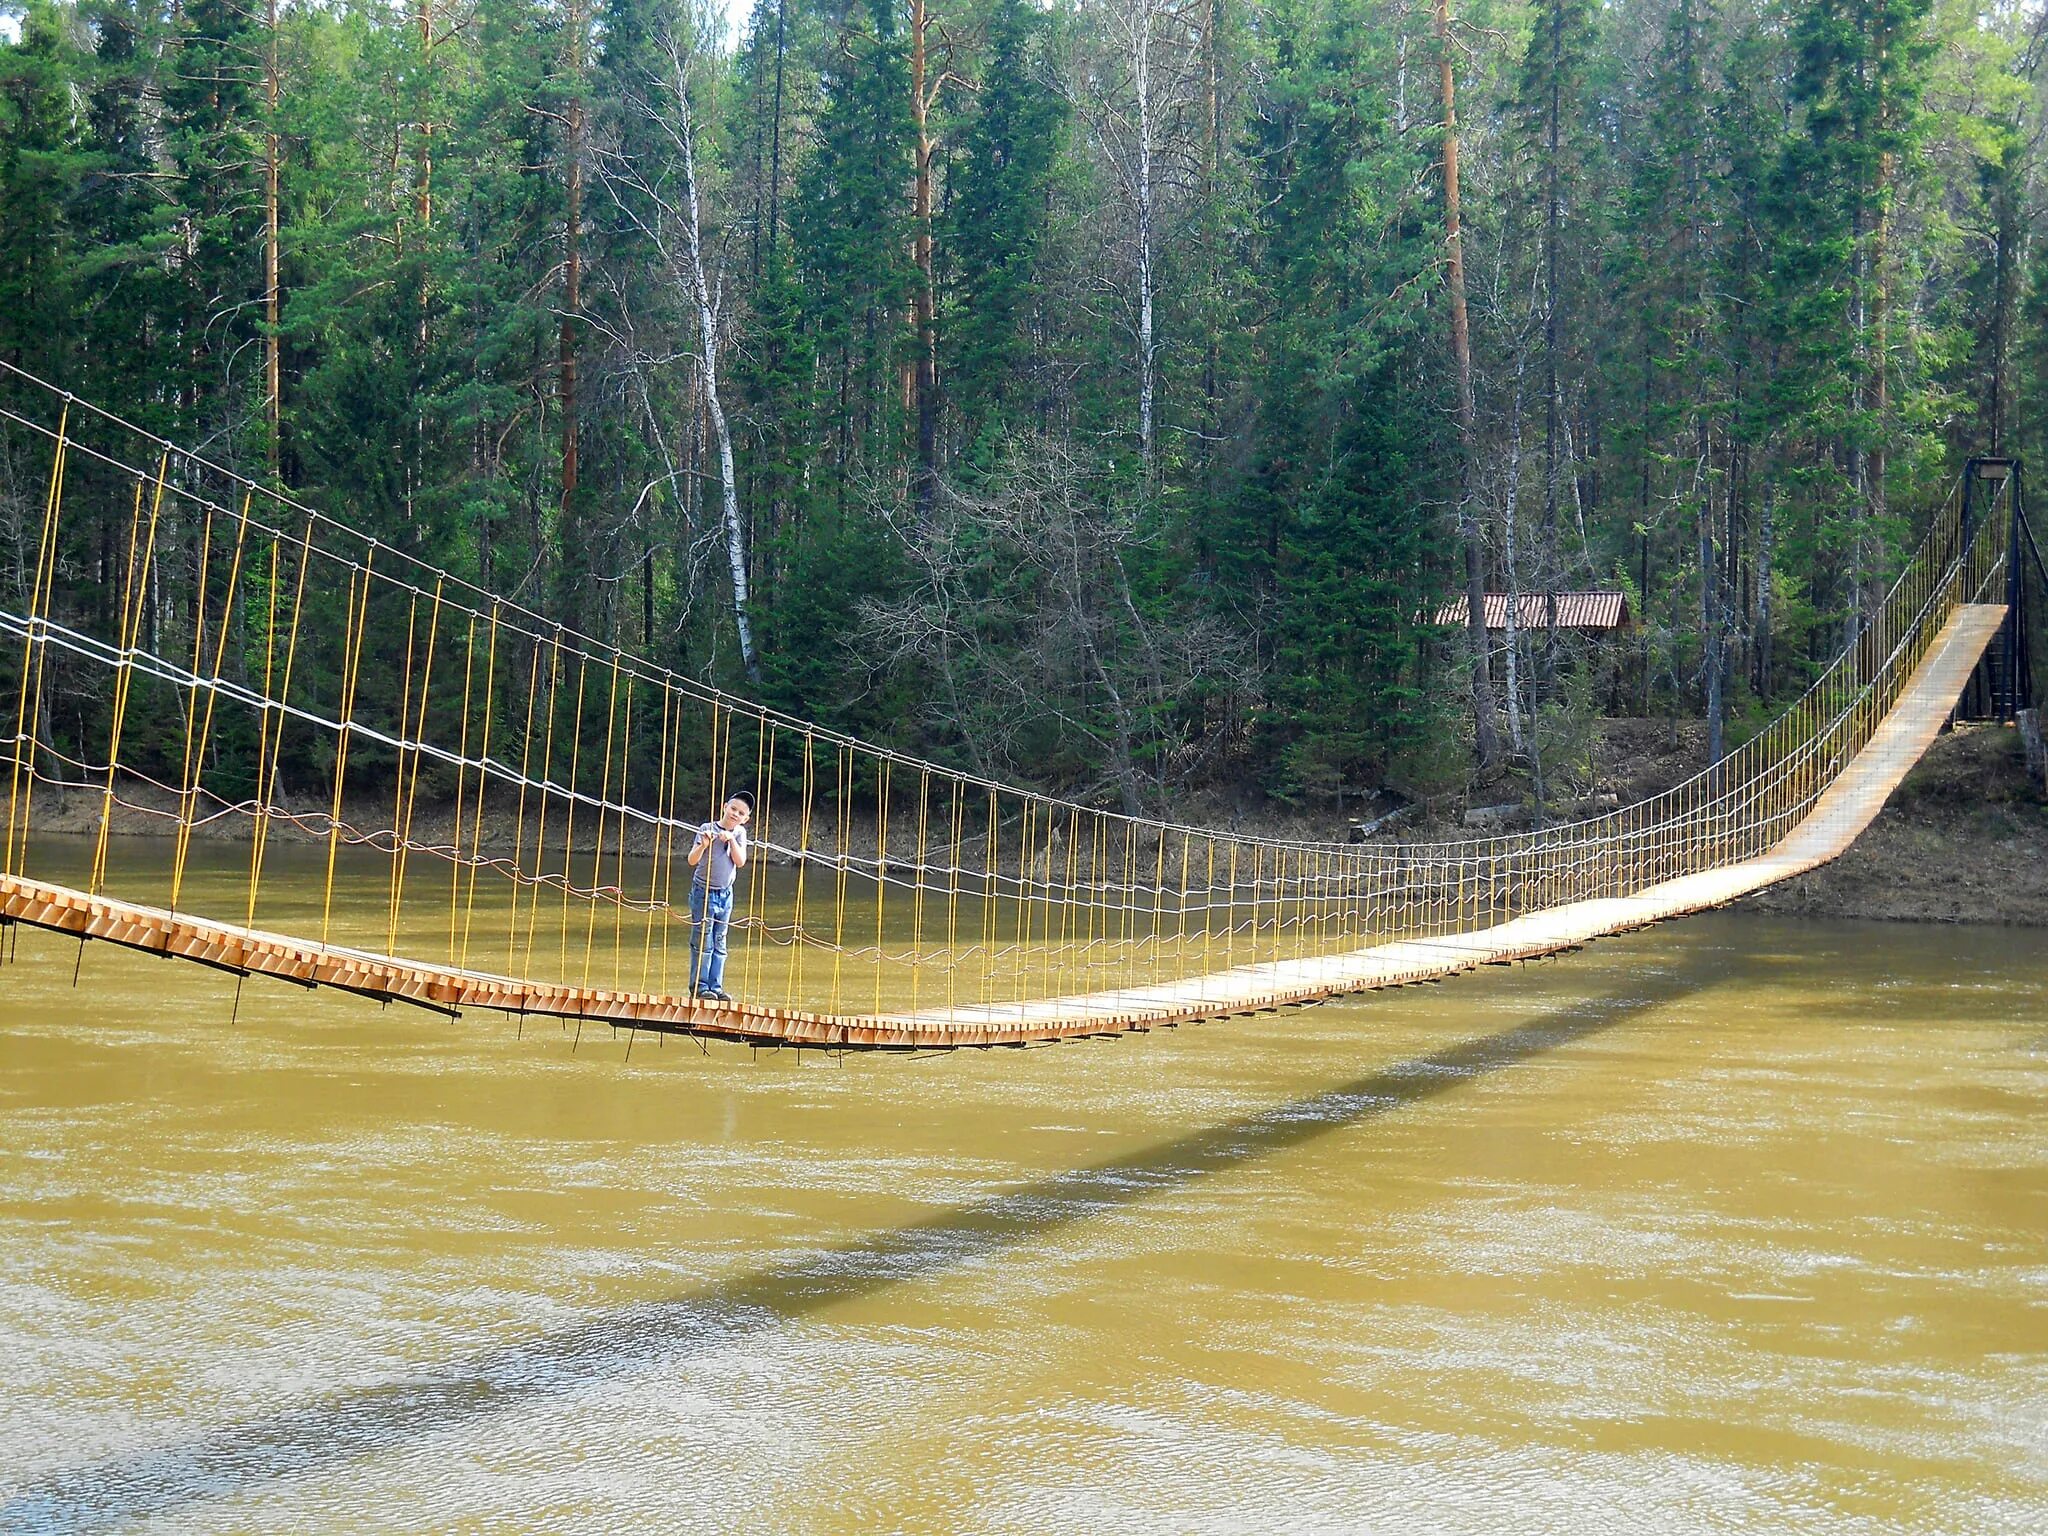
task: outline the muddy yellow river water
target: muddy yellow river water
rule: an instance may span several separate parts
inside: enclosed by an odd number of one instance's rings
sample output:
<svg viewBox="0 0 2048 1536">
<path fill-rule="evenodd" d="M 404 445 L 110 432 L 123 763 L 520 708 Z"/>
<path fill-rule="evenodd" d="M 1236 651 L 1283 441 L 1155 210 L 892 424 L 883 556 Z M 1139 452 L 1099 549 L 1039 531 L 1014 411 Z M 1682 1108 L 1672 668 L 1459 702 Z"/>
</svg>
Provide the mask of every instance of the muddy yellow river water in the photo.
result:
<svg viewBox="0 0 2048 1536">
<path fill-rule="evenodd" d="M 1696 918 L 1545 963 L 1311 1009 L 1058 1049 L 836 1060 L 620 1037 L 479 1015 L 457 1020 L 251 981 L 181 965 L 20 930 L 0 982 L 0 1529 L 317 1532 L 2033 1532 L 2048 1530 L 2048 941 L 2024 930 L 1827 925 L 1735 916 Z"/>
</svg>

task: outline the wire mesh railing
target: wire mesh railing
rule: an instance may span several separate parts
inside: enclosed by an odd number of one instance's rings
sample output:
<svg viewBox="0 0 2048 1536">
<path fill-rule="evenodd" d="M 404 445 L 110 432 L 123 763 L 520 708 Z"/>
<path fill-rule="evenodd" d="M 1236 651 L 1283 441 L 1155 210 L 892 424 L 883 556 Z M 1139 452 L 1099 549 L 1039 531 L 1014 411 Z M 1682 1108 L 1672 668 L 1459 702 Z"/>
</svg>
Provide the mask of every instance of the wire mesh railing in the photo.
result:
<svg viewBox="0 0 2048 1536">
<path fill-rule="evenodd" d="M 1343 844 L 1254 836 L 1114 813 L 923 760 L 780 713 L 597 639 L 0 364 L 0 707 L 7 708 L 5 873 L 465 972 L 673 995 L 691 989 L 691 845 L 738 788 L 753 794 L 752 865 L 736 886 L 730 978 L 748 997 L 840 1015 L 981 1008 L 1168 983 L 1252 963 L 1320 958 L 1390 941 L 1478 931 L 1547 907 L 1620 895 L 1765 853 L 1803 820 L 1874 733 L 1952 612 L 1991 586 L 2005 554 L 1996 521 L 1951 496 L 1851 644 L 1770 726 L 1704 771 L 1653 798 L 1562 825 L 1453 841 Z"/>
</svg>

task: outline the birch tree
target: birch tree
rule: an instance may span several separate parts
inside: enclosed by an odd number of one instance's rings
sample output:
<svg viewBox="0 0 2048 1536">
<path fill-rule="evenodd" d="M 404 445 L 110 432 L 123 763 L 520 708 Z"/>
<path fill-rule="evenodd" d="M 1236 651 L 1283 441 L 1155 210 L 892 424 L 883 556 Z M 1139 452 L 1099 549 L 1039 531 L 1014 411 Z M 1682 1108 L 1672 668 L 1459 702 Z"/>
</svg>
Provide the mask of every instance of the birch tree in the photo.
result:
<svg viewBox="0 0 2048 1536">
<path fill-rule="evenodd" d="M 1496 708 L 1489 668 L 1489 645 L 1484 615 L 1485 547 L 1478 517 L 1475 478 L 1477 446 L 1476 412 L 1461 222 L 1455 71 L 1458 55 L 1448 0 L 1435 0 L 1435 29 L 1440 52 L 1440 97 L 1443 136 L 1441 157 L 1448 326 L 1455 375 L 1459 452 L 1457 470 L 1457 526 L 1463 550 L 1466 603 L 1466 638 L 1474 721 L 1474 751 L 1479 774 L 1484 779 L 1498 772 L 1501 753 Z"/>
<path fill-rule="evenodd" d="M 759 683 L 761 671 L 752 628 L 746 527 L 741 516 L 733 439 L 721 389 L 720 351 L 728 327 L 723 254 L 712 249 L 705 226 L 706 191 L 699 172 L 699 134 L 693 95 L 693 71 L 711 20 L 692 8 L 679 19 L 687 31 L 666 30 L 655 38 L 655 54 L 661 66 L 644 93 L 629 102 L 668 151 L 673 161 L 660 169 L 632 161 L 610 148 L 596 155 L 600 176 L 621 195 L 612 199 L 655 248 L 693 321 L 689 358 L 716 453 L 721 529 L 732 596 L 732 614 L 743 666 L 750 680 Z"/>
<path fill-rule="evenodd" d="M 1103 52 L 1081 63 L 1078 93 L 1081 113 L 1130 217 L 1134 359 L 1137 387 L 1137 436 L 1142 470 L 1148 486 L 1157 475 L 1159 343 L 1157 324 L 1159 252 L 1164 198 L 1182 179 L 1183 166 L 1199 156 L 1178 131 L 1194 104 L 1201 81 L 1200 12 L 1170 0 L 1110 0 L 1101 11 Z"/>
<path fill-rule="evenodd" d="M 916 428 L 916 481 L 920 504 L 928 510 L 938 474 L 938 429 L 940 405 L 937 364 L 937 286 L 934 273 L 934 162 L 938 147 L 934 109 L 947 86 L 961 84 L 960 78 L 936 58 L 935 35 L 943 42 L 943 29 L 931 15 L 927 0 L 910 0 L 910 104 L 915 133 L 913 174 L 912 259 L 917 271 L 913 293 L 914 355 L 912 373 Z"/>
</svg>

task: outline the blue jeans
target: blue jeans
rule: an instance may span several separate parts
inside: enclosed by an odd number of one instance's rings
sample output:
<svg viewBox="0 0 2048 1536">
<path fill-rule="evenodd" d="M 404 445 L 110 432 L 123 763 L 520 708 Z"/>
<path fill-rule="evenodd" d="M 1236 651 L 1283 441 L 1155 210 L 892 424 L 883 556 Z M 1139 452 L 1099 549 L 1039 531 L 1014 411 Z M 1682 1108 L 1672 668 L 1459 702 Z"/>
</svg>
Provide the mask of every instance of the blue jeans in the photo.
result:
<svg viewBox="0 0 2048 1536">
<path fill-rule="evenodd" d="M 693 882 L 690 895 L 690 913 L 692 921 L 690 956 L 691 989 L 693 993 L 706 990 L 722 990 L 722 979 L 726 961 L 733 892 L 731 887 L 709 891 L 704 884 Z"/>
</svg>

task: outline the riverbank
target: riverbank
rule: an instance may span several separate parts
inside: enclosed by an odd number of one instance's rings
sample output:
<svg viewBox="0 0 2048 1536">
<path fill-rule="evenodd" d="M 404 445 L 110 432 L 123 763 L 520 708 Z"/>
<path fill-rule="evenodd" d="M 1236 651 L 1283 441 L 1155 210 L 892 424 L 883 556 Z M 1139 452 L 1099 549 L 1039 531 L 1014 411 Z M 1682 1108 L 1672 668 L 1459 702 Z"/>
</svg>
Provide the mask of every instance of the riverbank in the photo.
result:
<svg viewBox="0 0 2048 1536">
<path fill-rule="evenodd" d="M 2048 802 L 2027 777 L 2018 732 L 1994 726 L 1964 726 L 1939 737 L 1868 830 L 1836 863 L 1742 901 L 1745 909 L 1809 917 L 1929 922 L 1994 922 L 2048 927 Z M 1705 762 L 1705 729 L 1696 721 L 1613 719 L 1601 722 L 1594 750 L 1598 804 L 1634 803 L 1684 780 Z M 1323 811 L 1252 808 L 1214 794 L 1192 796 L 1173 807 L 1176 820 L 1247 836 L 1341 841 L 1348 824 Z M 1422 804 L 1389 824 L 1374 842 L 1458 840 L 1502 829 L 1466 825 L 1462 801 Z M 40 795 L 33 817 L 39 830 L 86 835 L 97 830 L 102 801 L 96 790 Z M 174 800 L 148 807 L 116 807 L 114 831 L 129 836 L 169 836 L 176 828 Z M 280 816 L 271 826 L 276 840 L 325 839 L 325 798 L 285 796 L 303 824 Z M 520 847 L 515 825 L 493 805 L 481 837 L 472 823 L 463 825 L 463 841 L 485 855 L 509 855 Z M 421 803 L 412 822 L 415 840 L 430 847 L 454 839 L 453 806 Z M 380 797 L 352 802 L 344 820 L 365 828 L 390 825 L 391 804 Z M 198 837 L 244 840 L 251 826 L 245 816 L 229 814 L 201 821 Z M 913 834 L 891 827 L 891 855 L 908 860 L 917 856 Z M 854 846 L 866 852 L 874 847 L 873 822 L 857 816 L 851 828 Z M 646 854 L 650 840 L 645 827 L 629 828 L 628 853 Z"/>
<path fill-rule="evenodd" d="M 1813 918 L 1941 923 L 1982 922 L 2048 927 L 2048 801 L 2028 777 L 2018 732 L 1994 725 L 1962 725 L 1939 736 L 1872 824 L 1843 857 L 1808 874 L 1743 899 L 1740 909 Z M 1705 725 L 1693 720 L 1614 718 L 1599 722 L 1593 748 L 1596 805 L 1627 804 L 1657 795 L 1699 772 L 1707 762 Z M 1419 805 L 1389 824 L 1373 842 L 1456 840 L 1529 825 L 1525 815 L 1477 828 L 1466 823 L 1462 801 Z M 1254 815 L 1236 818 L 1236 826 L 1265 835 L 1316 839 L 1332 836 L 1327 819 Z M 1202 805 L 1187 818 L 1202 824 L 1231 825 L 1220 805 Z"/>
<path fill-rule="evenodd" d="M 1919 922 L 1984 922 L 2048 927 L 2048 802 L 2027 777 L 2018 732 L 1997 725 L 1962 726 L 1939 737 L 1851 849 L 1833 863 L 1745 899 L 1741 909 L 1791 916 Z"/>
</svg>

